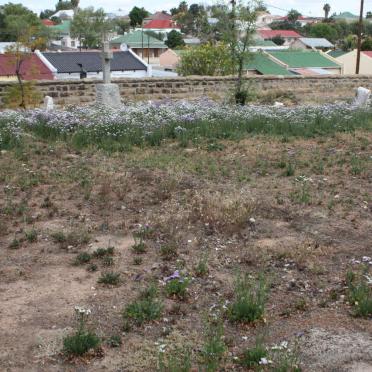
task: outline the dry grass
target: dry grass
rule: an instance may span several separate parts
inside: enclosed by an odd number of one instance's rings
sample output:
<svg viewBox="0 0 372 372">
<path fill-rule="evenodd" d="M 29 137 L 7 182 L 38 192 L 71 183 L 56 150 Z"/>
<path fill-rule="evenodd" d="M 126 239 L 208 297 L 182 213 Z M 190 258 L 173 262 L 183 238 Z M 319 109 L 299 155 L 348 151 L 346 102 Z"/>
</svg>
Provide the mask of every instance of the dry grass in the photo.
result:
<svg viewBox="0 0 372 372">
<path fill-rule="evenodd" d="M 1 321 L 0 365 L 6 369 L 29 370 L 31 359 L 35 368 L 53 370 L 57 363 L 67 369 L 84 368 L 82 364 L 89 362 L 89 371 L 116 370 L 138 371 L 153 370 L 158 360 L 158 345 L 167 344 L 172 352 L 181 348 L 186 339 L 195 369 L 202 360 L 204 319 L 206 315 L 219 316 L 224 326 L 224 341 L 228 349 L 221 360 L 221 369 L 240 370 L 233 358 L 255 342 L 257 334 L 268 334 L 266 342 L 270 344 L 293 339 L 294 333 L 320 328 L 349 329 L 354 331 L 362 327 L 372 333 L 370 321 L 352 317 L 346 299 L 344 278 L 353 258 L 371 255 L 371 134 L 361 132 L 354 134 L 338 134 L 333 137 L 284 142 L 263 137 L 234 142 L 221 142 L 221 151 L 208 151 L 207 146 L 185 149 L 171 143 L 159 148 L 133 149 L 131 153 L 107 155 L 97 151 L 74 153 L 65 145 L 33 141 L 21 150 L 1 152 L 0 159 L 0 244 L 2 257 L 0 261 Z M 72 324 L 75 304 L 92 309 L 89 326 L 104 340 L 120 333 L 124 344 L 116 348 L 103 347 L 101 355 L 90 355 L 95 361 L 77 360 L 78 367 L 69 364 L 55 351 L 51 353 L 35 348 L 36 342 L 52 328 L 50 343 L 55 344 Z M 262 272 L 270 279 L 271 287 L 265 311 L 265 321 L 258 322 L 254 328 L 240 327 L 229 321 L 223 307 L 234 298 L 233 284 L 238 271 L 256 277 Z M 154 282 L 159 283 L 159 298 L 164 302 L 164 312 L 159 319 L 123 332 L 122 309 L 137 298 L 143 288 Z M 78 253 L 116 247 L 109 270 L 120 275 L 120 286 L 97 285 L 98 280 L 107 268 L 103 260 L 95 259 L 96 271 L 89 271 L 89 264 L 72 265 Z M 177 270 L 184 276 L 193 277 L 201 260 L 204 266 L 203 273 L 190 280 L 186 299 L 167 298 L 162 281 Z M 133 234 L 140 225 L 150 225 L 151 233 L 144 235 L 147 251 L 135 262 Z M 26 238 L 30 231 L 37 231 L 37 241 Z M 288 163 L 295 164 L 295 172 L 285 172 Z M 19 242 L 18 249 L 7 249 L 15 239 Z M 303 359 L 303 366 L 313 366 L 314 360 Z M 303 184 L 310 197 L 301 193 Z"/>
</svg>

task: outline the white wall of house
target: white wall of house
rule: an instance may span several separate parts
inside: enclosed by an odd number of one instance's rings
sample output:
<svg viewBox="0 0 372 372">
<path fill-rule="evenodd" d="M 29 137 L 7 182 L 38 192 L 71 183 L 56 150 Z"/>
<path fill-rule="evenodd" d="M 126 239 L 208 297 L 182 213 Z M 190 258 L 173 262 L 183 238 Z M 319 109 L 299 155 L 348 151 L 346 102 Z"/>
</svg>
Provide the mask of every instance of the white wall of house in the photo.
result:
<svg viewBox="0 0 372 372">
<path fill-rule="evenodd" d="M 148 76 L 147 71 L 139 70 L 137 71 L 112 71 L 111 74 L 111 78 L 141 78 L 146 77 Z M 57 73 L 56 75 L 56 79 L 58 80 L 79 79 L 80 79 L 80 73 Z M 89 79 L 93 79 L 102 80 L 103 78 L 102 72 L 97 73 L 93 72 L 88 72 L 87 74 L 87 78 Z"/>
<path fill-rule="evenodd" d="M 338 62 L 343 64 L 344 74 L 351 75 L 355 74 L 356 68 L 357 50 L 354 50 L 341 56 L 336 58 Z M 372 75 L 372 58 L 369 57 L 362 52 L 361 54 L 360 63 L 360 74 L 371 75 Z"/>
</svg>

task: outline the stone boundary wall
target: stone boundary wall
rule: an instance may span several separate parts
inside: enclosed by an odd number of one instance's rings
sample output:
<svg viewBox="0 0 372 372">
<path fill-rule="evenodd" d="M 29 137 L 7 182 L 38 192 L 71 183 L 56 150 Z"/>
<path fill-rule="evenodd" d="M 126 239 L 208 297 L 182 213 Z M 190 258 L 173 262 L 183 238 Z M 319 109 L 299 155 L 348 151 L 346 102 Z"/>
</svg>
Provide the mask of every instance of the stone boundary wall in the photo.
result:
<svg viewBox="0 0 372 372">
<path fill-rule="evenodd" d="M 372 90 L 372 76 L 362 75 L 357 75 L 344 76 L 336 75 L 332 76 L 306 77 L 302 76 L 285 77 L 271 76 L 263 76 L 245 77 L 246 82 L 255 90 L 258 95 L 263 95 L 277 92 L 294 94 L 299 102 L 327 102 L 350 99 L 354 96 L 356 87 L 362 86 Z M 154 100 L 167 98 L 172 99 L 207 97 L 218 100 L 226 98 L 233 87 L 235 79 L 231 77 L 201 77 L 196 77 L 119 79 L 113 79 L 114 83 L 118 84 L 123 101 Z M 87 79 L 85 80 L 71 80 L 37 81 L 36 86 L 43 96 L 47 95 L 53 97 L 55 104 L 59 106 L 94 104 L 96 93 L 95 85 L 100 82 L 96 80 Z M 5 108 L 2 99 L 7 86 L 14 83 L 0 81 L 0 108 Z"/>
</svg>

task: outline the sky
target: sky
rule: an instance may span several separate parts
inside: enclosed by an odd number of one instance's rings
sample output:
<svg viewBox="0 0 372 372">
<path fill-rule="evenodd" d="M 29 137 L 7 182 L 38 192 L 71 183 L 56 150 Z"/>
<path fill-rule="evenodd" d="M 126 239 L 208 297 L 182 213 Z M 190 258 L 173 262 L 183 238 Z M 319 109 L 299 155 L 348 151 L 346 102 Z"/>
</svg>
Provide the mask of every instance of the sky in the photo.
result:
<svg viewBox="0 0 372 372">
<path fill-rule="evenodd" d="M 359 15 L 360 0 L 264 0 L 272 14 L 286 14 L 289 9 L 298 9 L 303 15 L 312 16 L 319 16 L 323 15 L 322 6 L 327 2 L 331 5 L 331 15 L 333 12 L 340 13 L 338 12 L 348 11 Z M 151 12 L 158 10 L 167 10 L 178 5 L 181 0 L 166 0 L 162 1 L 144 0 L 80 0 L 80 7 L 94 6 L 96 8 L 102 7 L 107 12 L 114 11 L 120 9 L 127 12 L 134 6 L 144 7 Z M 52 4 L 58 0 L 12 0 L 13 3 L 21 3 L 39 14 L 40 10 L 53 8 Z M 217 3 L 217 0 L 189 0 L 188 3 L 205 3 L 210 4 Z M 365 0 L 365 11 L 372 11 L 372 0 Z M 0 0 L 0 5 L 6 3 L 11 0 Z"/>
</svg>

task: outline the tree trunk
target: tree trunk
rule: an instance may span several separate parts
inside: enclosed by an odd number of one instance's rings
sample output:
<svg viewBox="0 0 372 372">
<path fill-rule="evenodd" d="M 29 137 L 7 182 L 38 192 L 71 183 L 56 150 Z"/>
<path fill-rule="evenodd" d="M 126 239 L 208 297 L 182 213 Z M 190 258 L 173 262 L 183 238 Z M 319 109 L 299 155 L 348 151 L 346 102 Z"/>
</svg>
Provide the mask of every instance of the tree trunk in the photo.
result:
<svg viewBox="0 0 372 372">
<path fill-rule="evenodd" d="M 20 74 L 21 67 L 23 60 L 21 59 L 17 61 L 16 66 L 16 74 L 18 82 L 20 88 L 21 98 L 21 102 L 19 106 L 24 109 L 26 109 L 25 95 L 24 86 L 22 79 L 21 72 Z"/>
</svg>

